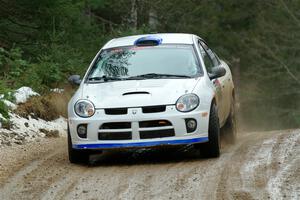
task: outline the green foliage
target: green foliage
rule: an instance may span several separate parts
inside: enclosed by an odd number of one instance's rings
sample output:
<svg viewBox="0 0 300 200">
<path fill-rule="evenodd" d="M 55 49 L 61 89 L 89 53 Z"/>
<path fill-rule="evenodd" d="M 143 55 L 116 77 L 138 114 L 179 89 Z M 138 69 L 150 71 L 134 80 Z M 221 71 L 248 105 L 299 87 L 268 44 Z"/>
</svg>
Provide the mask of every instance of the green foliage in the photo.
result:
<svg viewBox="0 0 300 200">
<path fill-rule="evenodd" d="M 5 99 L 10 101 L 14 101 L 13 91 L 9 88 L 6 86 L 4 82 L 0 80 L 0 95 L 3 95 L 3 98 L 1 99 Z"/>
<path fill-rule="evenodd" d="M 8 120 L 9 118 L 8 109 L 4 102 L 0 100 L 0 113 L 4 118 Z"/>
<path fill-rule="evenodd" d="M 14 99 L 12 91 L 7 87 L 6 86 L 4 82 L 0 80 L 0 96 L 1 94 L 0 101 L 0 114 L 7 120 L 9 120 L 8 108 L 2 100 L 5 99 L 11 101 L 15 100 Z M 0 119 L 0 121 L 4 122 L 4 121 Z"/>
<path fill-rule="evenodd" d="M 29 62 L 23 59 L 22 56 L 23 53 L 21 49 L 13 47 L 9 50 L 4 50 L 2 47 L 0 50 L 0 65 L 1 69 L 0 73 L 2 78 L 2 80 L 7 81 L 5 85 L 2 81 L 0 86 L 0 87 L 4 85 L 7 86 L 12 87 L 17 84 L 22 79 L 24 71 L 27 70 L 28 66 L 29 66 Z M 4 94 L 2 93 L 0 92 L 0 94 Z"/>
<path fill-rule="evenodd" d="M 8 56 L 6 60 L 8 66 L 10 66 L 10 69 L 8 74 L 8 78 L 13 78 L 17 79 L 21 77 L 23 73 L 26 69 L 29 64 L 26 60 L 22 59 L 22 55 L 23 53 L 21 49 L 19 48 L 13 48 L 8 52 Z"/>
<path fill-rule="evenodd" d="M 61 80 L 61 72 L 59 67 L 57 63 L 56 63 L 47 56 L 43 56 L 39 58 L 38 63 L 33 65 L 34 73 L 38 74 L 37 75 L 40 79 L 41 84 L 46 86 L 50 86 L 54 83 L 56 83 Z"/>
</svg>

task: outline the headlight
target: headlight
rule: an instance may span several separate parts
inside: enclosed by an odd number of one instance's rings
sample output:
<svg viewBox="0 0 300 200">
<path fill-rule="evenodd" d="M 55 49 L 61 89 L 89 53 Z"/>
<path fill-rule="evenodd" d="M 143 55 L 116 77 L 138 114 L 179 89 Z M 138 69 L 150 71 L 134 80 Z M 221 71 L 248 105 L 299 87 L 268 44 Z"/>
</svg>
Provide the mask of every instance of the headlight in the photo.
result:
<svg viewBox="0 0 300 200">
<path fill-rule="evenodd" d="M 188 112 L 194 110 L 199 104 L 199 97 L 195 94 L 189 93 L 191 94 L 186 94 L 182 96 L 177 100 L 176 105 L 176 109 L 181 112 Z"/>
<path fill-rule="evenodd" d="M 86 118 L 89 117 L 93 116 L 95 112 L 95 108 L 92 102 L 88 100 L 80 100 L 76 102 L 75 107 L 75 112 L 78 116 Z"/>
</svg>

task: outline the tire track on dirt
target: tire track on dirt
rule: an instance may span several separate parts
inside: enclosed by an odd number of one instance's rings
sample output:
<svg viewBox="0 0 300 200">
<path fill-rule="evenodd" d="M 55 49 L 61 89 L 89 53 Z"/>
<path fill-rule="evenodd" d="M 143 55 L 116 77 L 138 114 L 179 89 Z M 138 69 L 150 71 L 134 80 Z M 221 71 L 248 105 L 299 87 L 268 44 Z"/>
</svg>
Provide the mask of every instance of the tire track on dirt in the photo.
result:
<svg viewBox="0 0 300 200">
<path fill-rule="evenodd" d="M 63 170 L 59 170 L 58 168 L 53 172 L 51 168 L 56 165 L 54 164 L 62 159 L 56 160 L 62 156 L 58 156 L 61 149 L 42 158 L 43 159 L 36 160 L 31 163 L 27 165 L 19 171 L 12 177 L 8 181 L 3 187 L 0 191 L 2 199 L 35 199 L 39 197 L 40 193 L 47 189 L 50 184 L 57 179 L 63 172 Z"/>
<path fill-rule="evenodd" d="M 250 144 L 250 142 L 245 139 L 244 138 L 243 142 L 239 142 L 238 147 L 236 144 L 236 147 L 232 153 L 233 155 L 224 164 L 221 170 L 220 171 L 220 177 L 216 182 L 218 183 L 216 187 L 216 195 L 211 198 L 213 199 L 252 199 L 252 195 L 249 192 L 241 190 L 239 187 L 242 185 L 242 179 L 239 170 L 243 163 L 244 158 L 249 149 L 248 148 Z"/>
<path fill-rule="evenodd" d="M 24 187 L 22 188 L 26 189 L 27 185 L 25 180 L 27 175 L 30 174 L 40 166 L 42 165 L 44 161 L 42 160 L 35 160 L 28 165 L 27 165 L 16 173 L 13 177 L 11 177 L 8 181 L 0 190 L 0 199 L 4 199 L 7 198 L 11 199 L 13 198 L 17 199 L 22 197 L 15 196 L 11 190 L 12 188 L 16 189 L 17 188 Z M 50 157 L 54 156 L 53 155 L 53 154 L 49 156 Z"/>
<path fill-rule="evenodd" d="M 246 134 L 240 137 L 236 145 L 225 145 L 220 158 L 212 159 L 205 159 L 200 157 L 198 152 L 189 148 L 182 150 L 158 150 L 131 152 L 112 152 L 92 156 L 90 165 L 74 165 L 69 163 L 67 159 L 66 144 L 65 138 L 60 138 L 53 140 L 44 140 L 36 147 L 29 145 L 24 154 L 24 147 L 16 150 L 14 159 L 10 160 L 8 155 L 4 155 L 0 151 L 0 157 L 7 162 L 2 165 L 6 169 L 0 172 L 0 199 L 100 199 L 239 199 L 264 199 L 269 197 L 273 199 L 299 199 L 300 189 L 299 181 L 300 177 L 300 161 L 299 157 L 300 151 L 300 137 L 299 130 L 292 131 L 283 131 Z M 9 168 L 10 164 L 17 164 L 15 167 Z"/>
<path fill-rule="evenodd" d="M 272 163 L 272 167 L 275 169 L 273 175 L 269 179 L 267 187 L 269 194 L 271 198 L 284 199 L 288 198 L 295 199 L 300 199 L 300 157 L 299 159 L 300 151 L 300 136 L 299 132 L 293 131 L 288 135 L 284 134 L 279 138 L 278 147 L 273 153 L 274 154 Z"/>
<path fill-rule="evenodd" d="M 296 156 L 299 149 L 296 145 L 299 141 L 299 131 L 295 131 L 296 134 L 276 132 L 271 132 L 264 134 L 254 134 L 256 135 L 255 139 L 251 139 L 247 136 L 239 139 L 245 142 L 240 144 L 240 148 L 236 150 L 234 155 L 231 160 L 228 160 L 222 172 L 222 177 L 219 181 L 218 190 L 216 199 L 280 199 L 290 197 L 286 199 L 295 199 L 300 198 L 296 195 L 286 195 L 281 191 L 277 193 L 272 191 L 276 186 L 269 187 L 269 182 L 275 179 L 275 183 L 280 185 L 284 182 L 277 179 L 277 174 L 281 171 L 288 171 L 283 168 L 287 168 L 292 165 L 292 170 L 290 170 L 295 176 L 285 174 L 283 178 L 292 177 L 300 177 L 300 174 L 295 174 L 300 170 L 294 169 L 299 167 L 299 163 L 289 156 L 292 151 Z M 295 185 L 290 183 L 291 187 L 287 189 L 286 184 L 283 188 L 296 193 L 300 194 L 297 186 L 296 180 L 294 180 Z M 287 166 L 283 167 L 278 164 L 283 162 L 281 156 L 282 154 L 293 164 L 285 163 Z M 252 133 L 250 137 L 255 136 Z M 271 190 L 267 188 L 272 188 Z"/>
</svg>

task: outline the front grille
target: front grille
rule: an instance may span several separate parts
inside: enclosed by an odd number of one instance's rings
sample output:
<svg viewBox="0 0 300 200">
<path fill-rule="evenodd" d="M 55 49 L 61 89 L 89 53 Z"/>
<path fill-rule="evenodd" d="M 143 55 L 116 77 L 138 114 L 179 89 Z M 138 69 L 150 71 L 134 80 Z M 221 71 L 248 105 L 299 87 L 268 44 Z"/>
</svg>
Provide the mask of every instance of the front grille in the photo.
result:
<svg viewBox="0 0 300 200">
<path fill-rule="evenodd" d="M 129 122 L 114 122 L 110 123 L 105 123 L 101 125 L 100 129 L 127 129 L 131 128 L 131 123 Z"/>
<path fill-rule="evenodd" d="M 168 121 L 166 120 L 152 120 L 150 121 L 143 121 L 139 122 L 139 126 L 140 128 L 155 127 L 171 126 L 173 125 Z"/>
<path fill-rule="evenodd" d="M 131 140 L 132 138 L 132 133 L 130 132 L 102 132 L 98 133 L 98 139 L 101 140 Z"/>
<path fill-rule="evenodd" d="M 166 110 L 166 106 L 164 105 L 160 106 L 152 106 L 142 107 L 142 112 L 145 113 L 153 113 L 164 112 Z"/>
<path fill-rule="evenodd" d="M 167 129 L 163 130 L 154 130 L 144 131 L 140 131 L 140 138 L 143 139 L 161 138 L 166 137 L 170 137 L 175 136 L 175 132 L 174 129 Z"/>
<path fill-rule="evenodd" d="M 130 122 L 111 122 L 109 123 L 105 123 L 100 126 L 98 133 L 98 139 L 101 140 L 128 140 L 132 139 L 132 135 L 131 124 Z"/>
<path fill-rule="evenodd" d="M 128 109 L 126 108 L 112 108 L 108 109 L 105 109 L 105 114 L 110 115 L 126 115 L 128 111 Z"/>
<path fill-rule="evenodd" d="M 175 131 L 173 126 L 171 122 L 167 120 L 152 120 L 136 122 L 108 122 L 104 123 L 99 127 L 98 134 L 98 140 L 131 140 L 134 138 L 139 138 L 134 136 L 133 134 L 139 134 L 141 140 L 142 139 L 147 139 L 158 138 L 171 137 L 175 136 Z"/>
</svg>

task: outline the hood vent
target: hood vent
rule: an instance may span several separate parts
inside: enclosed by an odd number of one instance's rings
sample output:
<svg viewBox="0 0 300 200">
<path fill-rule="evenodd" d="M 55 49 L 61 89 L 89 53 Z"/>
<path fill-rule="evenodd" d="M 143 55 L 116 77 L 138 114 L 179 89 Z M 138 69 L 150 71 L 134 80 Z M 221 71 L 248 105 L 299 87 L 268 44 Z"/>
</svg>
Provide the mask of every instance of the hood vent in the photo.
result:
<svg viewBox="0 0 300 200">
<path fill-rule="evenodd" d="M 143 91 L 137 91 L 135 92 L 131 92 L 123 93 L 123 96 L 129 95 L 140 94 L 151 94 L 149 92 Z"/>
</svg>

